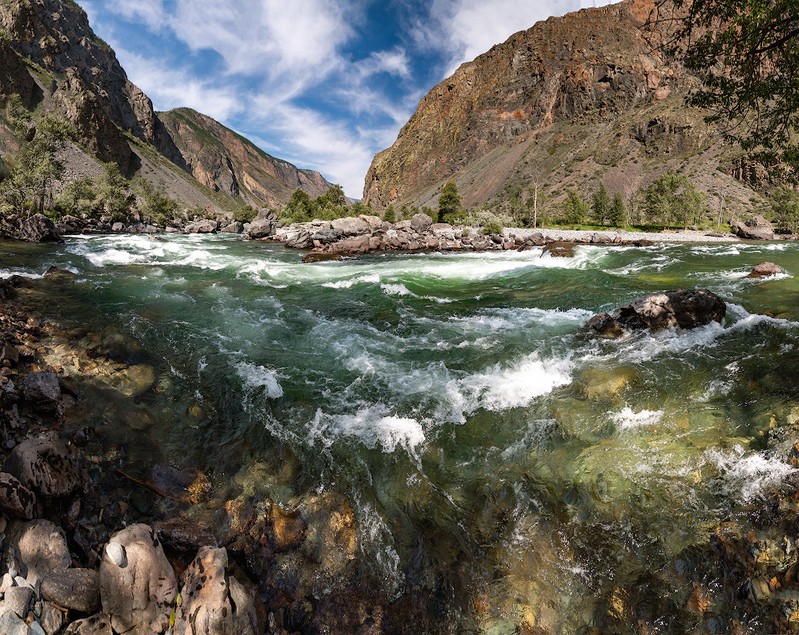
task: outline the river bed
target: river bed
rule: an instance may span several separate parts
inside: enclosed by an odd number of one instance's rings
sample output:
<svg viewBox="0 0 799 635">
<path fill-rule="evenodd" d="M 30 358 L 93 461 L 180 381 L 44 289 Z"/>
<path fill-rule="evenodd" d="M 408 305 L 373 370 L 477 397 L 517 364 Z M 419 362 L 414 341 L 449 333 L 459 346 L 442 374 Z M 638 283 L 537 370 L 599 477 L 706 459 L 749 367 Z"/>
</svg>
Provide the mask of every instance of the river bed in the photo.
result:
<svg viewBox="0 0 799 635">
<path fill-rule="evenodd" d="M 665 244 L 643 248 L 578 245 L 573 258 L 554 258 L 537 248 L 526 252 L 374 255 L 338 262 L 300 264 L 298 252 L 228 236 L 72 236 L 60 247 L 0 242 L 0 274 L 39 277 L 52 265 L 71 271 L 78 277 L 41 298 L 40 310 L 65 326 L 117 332 L 141 345 L 128 361 L 155 369 L 151 387 L 119 402 L 119 411 L 134 409 L 153 424 L 136 427 L 84 405 L 83 415 L 126 446 L 126 468 L 142 474 L 155 464 L 202 467 L 218 489 L 251 489 L 288 508 L 310 493 L 334 492 L 350 501 L 358 526 L 357 562 L 388 603 L 411 593 L 434 594 L 441 620 L 469 632 L 516 633 L 519 624 L 567 633 L 590 627 L 611 600 L 678 566 L 692 550 L 706 545 L 713 525 L 743 515 L 775 488 L 787 488 L 795 469 L 765 443 L 770 431 L 799 420 L 799 282 L 799 247 L 793 243 Z M 683 333 L 638 334 L 620 341 L 599 341 L 581 332 L 590 316 L 656 290 L 707 287 L 729 303 L 726 321 Z M 763 281 L 746 278 L 753 266 L 768 259 L 787 273 Z M 675 627 L 676 611 L 660 608 L 663 624 Z M 686 589 L 672 583 L 673 602 L 685 602 Z M 653 593 L 668 584 L 652 580 Z"/>
</svg>

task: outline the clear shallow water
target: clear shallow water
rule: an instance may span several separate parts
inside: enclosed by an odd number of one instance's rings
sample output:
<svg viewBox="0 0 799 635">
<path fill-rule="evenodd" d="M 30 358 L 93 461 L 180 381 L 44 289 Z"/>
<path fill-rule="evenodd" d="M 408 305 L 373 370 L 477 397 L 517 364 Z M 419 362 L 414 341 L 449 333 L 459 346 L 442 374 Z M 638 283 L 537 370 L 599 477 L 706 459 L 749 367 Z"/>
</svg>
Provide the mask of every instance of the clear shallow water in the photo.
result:
<svg viewBox="0 0 799 635">
<path fill-rule="evenodd" d="M 531 625 L 559 624 L 565 633 L 595 622 L 600 598 L 641 583 L 642 576 L 662 570 L 693 545 L 707 543 L 707 528 L 758 500 L 792 473 L 784 458 L 766 451 L 763 436 L 770 428 L 792 422 L 791 408 L 799 405 L 799 282 L 799 248 L 795 244 L 683 246 L 636 248 L 578 247 L 575 258 L 554 259 L 536 250 L 523 253 L 373 256 L 336 263 L 301 264 L 299 252 L 227 237 L 73 237 L 62 247 L 0 243 L 0 275 L 40 276 L 50 264 L 75 271 L 79 282 L 55 288 L 42 305 L 69 325 L 112 326 L 143 344 L 145 361 L 156 367 L 158 389 L 137 397 L 135 406 L 151 413 L 157 424 L 145 432 L 117 431 L 128 443 L 128 460 L 142 468 L 159 461 L 211 469 L 218 487 L 247 472 L 259 474 L 253 487 L 286 505 L 308 492 L 335 491 L 350 499 L 359 521 L 361 566 L 378 575 L 389 598 L 407 591 L 447 590 L 448 619 L 461 619 L 475 630 L 504 633 L 524 621 Z M 707 287 L 730 303 L 727 321 L 688 333 L 643 334 L 618 342 L 594 341 L 581 335 L 581 325 L 592 315 L 654 290 Z M 788 274 L 765 282 L 745 279 L 754 264 L 776 261 Z M 202 417 L 186 414 L 199 404 Z M 287 461 L 299 467 L 281 471 Z"/>
</svg>

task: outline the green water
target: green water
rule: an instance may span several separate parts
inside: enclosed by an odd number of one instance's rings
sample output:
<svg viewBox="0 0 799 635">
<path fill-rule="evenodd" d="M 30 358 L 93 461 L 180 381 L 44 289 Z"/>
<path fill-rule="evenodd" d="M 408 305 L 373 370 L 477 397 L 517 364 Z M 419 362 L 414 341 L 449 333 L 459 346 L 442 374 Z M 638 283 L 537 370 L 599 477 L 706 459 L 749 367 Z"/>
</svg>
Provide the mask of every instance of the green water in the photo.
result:
<svg viewBox="0 0 799 635">
<path fill-rule="evenodd" d="M 359 529 L 358 561 L 389 602 L 408 593 L 435 594 L 444 620 L 475 632 L 512 633 L 521 622 L 569 634 L 598 623 L 613 589 L 630 589 L 669 569 L 688 549 L 707 543 L 709 527 L 755 504 L 790 475 L 791 468 L 765 446 L 769 428 L 793 423 L 791 410 L 799 404 L 799 282 L 799 247 L 793 244 L 664 246 L 644 248 L 579 247 L 574 258 L 554 259 L 537 250 L 521 253 L 373 256 L 341 262 L 301 264 L 298 252 L 229 237 L 73 237 L 57 248 L 0 242 L 0 272 L 37 276 L 52 264 L 78 273 L 77 283 L 52 287 L 41 300 L 42 309 L 68 326 L 113 327 L 144 345 L 138 359 L 156 367 L 158 388 L 136 398 L 135 407 L 151 413 L 157 425 L 136 433 L 106 416 L 97 425 L 125 440 L 129 464 L 140 471 L 157 462 L 208 469 L 219 489 L 242 483 L 289 507 L 311 492 L 333 491 L 344 495 L 354 507 Z M 622 341 L 595 341 L 580 334 L 588 317 L 655 290 L 707 287 L 729 303 L 726 321 L 686 333 L 640 334 Z M 744 278 L 753 266 L 765 260 L 776 262 L 789 274 L 766 282 Z M 200 420 L 187 414 L 194 404 L 203 408 Z M 675 603 L 686 592 L 674 582 Z"/>
</svg>

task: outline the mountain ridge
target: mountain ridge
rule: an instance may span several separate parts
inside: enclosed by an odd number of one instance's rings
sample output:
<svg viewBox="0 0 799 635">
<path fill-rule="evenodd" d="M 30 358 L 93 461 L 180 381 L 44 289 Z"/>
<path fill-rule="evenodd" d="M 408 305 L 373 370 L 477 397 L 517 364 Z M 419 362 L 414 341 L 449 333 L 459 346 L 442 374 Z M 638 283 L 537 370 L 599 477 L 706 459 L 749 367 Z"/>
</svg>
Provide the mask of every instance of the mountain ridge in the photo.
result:
<svg viewBox="0 0 799 635">
<path fill-rule="evenodd" d="M 638 190 L 668 170 L 686 172 L 707 194 L 726 192 L 726 205 L 743 210 L 757 194 L 744 179 L 734 178 L 742 171 L 762 176 L 740 150 L 725 139 L 719 129 L 704 122 L 704 112 L 686 105 L 685 98 L 699 82 L 656 47 L 667 35 L 657 21 L 658 4 L 653 0 L 627 0 L 617 4 L 553 17 L 517 33 L 470 62 L 465 63 L 425 95 L 393 145 L 375 156 L 364 183 L 364 202 L 379 210 L 391 205 L 434 205 L 442 184 L 451 179 L 457 182 L 467 208 L 486 204 L 497 209 L 512 206 L 511 198 L 523 199 L 541 189 L 553 207 L 569 188 L 588 194 L 603 182 L 630 201 Z"/>
<path fill-rule="evenodd" d="M 3 95 L 20 94 L 24 107 L 56 113 L 75 127 L 80 145 L 88 152 L 87 165 L 97 161 L 117 163 L 124 174 L 141 176 L 162 188 L 186 207 L 221 211 L 245 204 L 274 206 L 286 203 L 296 187 L 305 189 L 314 197 L 331 186 L 318 172 L 298 169 L 290 163 L 261 152 L 253 143 L 207 116 L 195 121 L 195 126 L 208 125 L 206 139 L 228 138 L 234 147 L 226 149 L 214 144 L 217 154 L 197 144 L 196 134 L 185 140 L 178 136 L 169 116 L 156 112 L 149 97 L 130 81 L 111 47 L 95 34 L 82 7 L 71 0 L 1 0 L 0 5 L 0 63 L 4 69 L 0 76 L 0 91 Z M 19 146 L 20 140 L 10 126 L 0 121 L 0 152 L 7 154 Z M 244 184 L 238 188 L 227 188 L 218 167 L 229 161 L 234 173 L 232 180 Z M 98 169 L 73 160 L 73 171 L 92 174 Z M 159 156 L 192 178 L 180 178 Z M 234 158 L 247 154 L 249 161 L 240 164 Z M 148 151 L 147 147 L 153 148 L 158 156 Z"/>
</svg>

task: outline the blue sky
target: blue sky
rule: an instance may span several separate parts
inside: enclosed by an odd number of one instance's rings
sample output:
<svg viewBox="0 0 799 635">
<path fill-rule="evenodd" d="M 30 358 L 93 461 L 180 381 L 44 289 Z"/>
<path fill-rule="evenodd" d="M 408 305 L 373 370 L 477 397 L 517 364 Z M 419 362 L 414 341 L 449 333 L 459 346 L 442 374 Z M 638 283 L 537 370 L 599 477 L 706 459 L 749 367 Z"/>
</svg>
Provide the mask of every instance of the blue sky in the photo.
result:
<svg viewBox="0 0 799 635">
<path fill-rule="evenodd" d="M 89 15 L 94 31 L 114 48 L 130 79 L 149 95 L 158 111 L 187 105 L 240 132 L 274 156 L 321 172 L 328 180 L 342 185 L 349 196 L 360 199 L 366 172 L 374 154 L 391 145 L 425 93 L 465 62 L 540 20 L 586 7 L 610 3 L 606 0 L 291 0 L 78 0 Z"/>
</svg>

